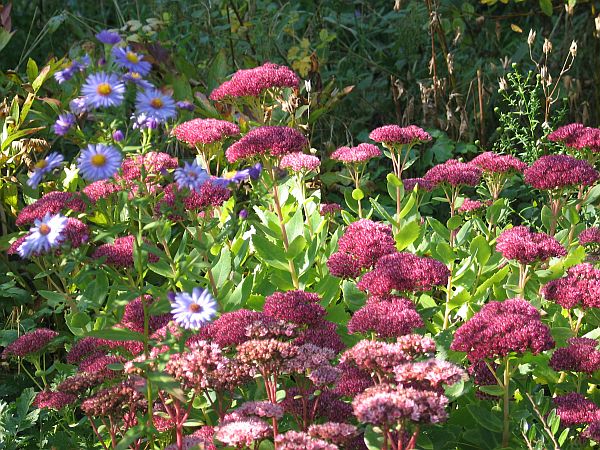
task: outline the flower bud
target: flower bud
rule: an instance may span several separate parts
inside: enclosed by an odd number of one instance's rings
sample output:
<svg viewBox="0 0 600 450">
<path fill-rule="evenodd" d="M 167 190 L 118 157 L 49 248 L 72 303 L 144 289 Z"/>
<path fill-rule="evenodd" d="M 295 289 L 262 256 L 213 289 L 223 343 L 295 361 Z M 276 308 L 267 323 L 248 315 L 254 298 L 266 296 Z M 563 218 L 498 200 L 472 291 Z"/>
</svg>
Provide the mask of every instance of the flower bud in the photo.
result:
<svg viewBox="0 0 600 450">
<path fill-rule="evenodd" d="M 123 140 L 124 139 L 124 135 L 122 131 L 120 130 L 115 130 L 112 135 L 113 139 L 115 142 L 119 142 Z"/>
<path fill-rule="evenodd" d="M 528 36 L 527 41 L 527 42 L 529 46 L 533 45 L 534 42 L 536 37 L 536 31 L 535 31 L 532 29 L 531 28 Z"/>
<path fill-rule="evenodd" d="M 552 45 L 551 41 L 546 38 L 543 45 L 543 50 L 544 54 L 549 54 L 552 50 Z"/>
<path fill-rule="evenodd" d="M 577 50 L 578 46 L 577 47 L 577 42 L 573 40 L 572 42 L 569 50 L 572 57 L 575 58 L 577 54 Z"/>
</svg>

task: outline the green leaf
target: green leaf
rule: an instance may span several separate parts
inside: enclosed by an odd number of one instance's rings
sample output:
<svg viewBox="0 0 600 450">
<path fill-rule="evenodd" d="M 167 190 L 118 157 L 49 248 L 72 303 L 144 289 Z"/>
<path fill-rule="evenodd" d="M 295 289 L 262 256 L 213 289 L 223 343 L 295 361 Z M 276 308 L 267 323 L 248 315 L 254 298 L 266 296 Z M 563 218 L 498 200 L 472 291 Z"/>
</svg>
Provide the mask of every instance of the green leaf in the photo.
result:
<svg viewBox="0 0 600 450">
<path fill-rule="evenodd" d="M 364 198 L 364 194 L 362 190 L 358 188 L 357 188 L 352 191 L 352 198 L 355 200 L 359 201 L 363 199 Z"/>
<path fill-rule="evenodd" d="M 211 270 L 216 284 L 217 288 L 220 288 L 226 282 L 229 277 L 231 272 L 232 262 L 231 252 L 227 246 L 224 246 L 221 252 L 220 258 Z"/>
<path fill-rule="evenodd" d="M 126 329 L 116 328 L 108 328 L 106 329 L 98 330 L 94 330 L 88 333 L 88 336 L 90 336 L 109 340 L 120 341 L 127 341 L 127 340 L 143 342 L 146 341 L 146 337 L 143 334 Z"/>
<path fill-rule="evenodd" d="M 295 238 L 290 244 L 288 250 L 288 254 L 287 252 L 288 259 L 295 259 L 306 247 L 307 243 L 305 237 L 300 235 Z"/>
<path fill-rule="evenodd" d="M 38 75 L 39 70 L 37 65 L 35 61 L 31 58 L 29 58 L 27 63 L 26 72 L 27 76 L 31 83 Z"/>
<path fill-rule="evenodd" d="M 541 9 L 544 14 L 548 16 L 552 16 L 553 12 L 553 9 L 552 0 L 539 0 L 539 4 Z"/>
<path fill-rule="evenodd" d="M 258 234 L 254 234 L 252 237 L 252 242 L 259 257 L 266 263 L 274 267 L 282 270 L 289 271 L 289 266 L 283 245 L 278 246 L 274 244 L 266 238 Z"/>
<path fill-rule="evenodd" d="M 421 231 L 420 222 L 418 219 L 402 225 L 399 230 L 394 237 L 396 242 L 396 246 L 399 251 L 401 251 L 410 245 L 419 237 Z"/>
<path fill-rule="evenodd" d="M 493 411 L 475 404 L 468 404 L 467 409 L 472 416 L 476 423 L 480 425 L 484 428 L 493 432 L 498 433 L 502 431 L 503 427 L 503 422 Z"/>
<path fill-rule="evenodd" d="M 167 261 L 163 260 L 159 260 L 159 261 L 155 263 L 149 262 L 147 263 L 150 270 L 166 278 L 171 278 L 174 276 L 173 271 L 171 267 Z"/>
<path fill-rule="evenodd" d="M 430 227 L 441 237 L 447 241 L 450 239 L 450 231 L 440 222 L 436 219 L 432 217 L 427 217 L 427 221 Z"/>
<path fill-rule="evenodd" d="M 78 328 L 80 329 L 85 327 L 89 323 L 91 322 L 91 318 L 87 313 L 83 312 L 77 312 L 68 316 L 69 327 Z"/>
<path fill-rule="evenodd" d="M 600 198 L 600 183 L 592 188 L 588 191 L 584 201 L 583 204 L 585 205 L 589 205 L 595 203 L 598 198 Z"/>
<path fill-rule="evenodd" d="M 252 275 L 247 276 L 249 277 L 244 278 L 242 282 L 238 283 L 233 292 L 229 295 L 222 301 L 223 311 L 227 312 L 241 308 L 246 306 L 246 299 L 248 299 L 251 293 L 254 279 Z"/>
<path fill-rule="evenodd" d="M 463 216 L 455 215 L 447 221 L 447 226 L 449 230 L 454 230 L 458 228 L 464 221 L 462 217 Z"/>
<path fill-rule="evenodd" d="M 150 372 L 146 374 L 147 379 L 156 387 L 169 393 L 182 402 L 186 402 L 187 400 L 179 382 L 169 375 L 164 372 Z"/>
<path fill-rule="evenodd" d="M 478 386 L 479 390 L 487 394 L 494 396 L 502 396 L 504 392 L 502 388 L 500 386 L 496 385 L 491 385 L 487 386 Z"/>
<path fill-rule="evenodd" d="M 389 184 L 390 184 L 395 187 L 403 187 L 403 183 L 402 182 L 394 173 L 388 173 L 387 177 L 386 178 Z"/>
<path fill-rule="evenodd" d="M 454 251 L 447 242 L 440 242 L 435 248 L 436 257 L 445 264 L 448 264 L 455 260 L 455 256 Z"/>
<path fill-rule="evenodd" d="M 485 292 L 495 284 L 500 283 L 506 276 L 510 270 L 510 266 L 506 265 L 501 269 L 495 271 L 493 275 L 480 284 L 477 288 L 473 297 L 476 299 L 485 294 Z"/>
<path fill-rule="evenodd" d="M 353 281 L 344 280 L 342 285 L 343 299 L 345 303 L 348 307 L 353 312 L 357 310 L 365 304 L 366 298 L 366 294 L 358 289 Z"/>
<path fill-rule="evenodd" d="M 479 235 L 472 239 L 469 249 L 472 255 L 475 255 L 475 258 L 481 267 L 485 266 L 491 255 L 491 247 L 487 241 L 483 236 Z"/>
<path fill-rule="evenodd" d="M 50 302 L 50 306 L 54 307 L 65 302 L 65 295 L 61 293 L 50 291 L 43 290 L 39 290 L 38 293 L 39 294 L 44 298 Z"/>
</svg>

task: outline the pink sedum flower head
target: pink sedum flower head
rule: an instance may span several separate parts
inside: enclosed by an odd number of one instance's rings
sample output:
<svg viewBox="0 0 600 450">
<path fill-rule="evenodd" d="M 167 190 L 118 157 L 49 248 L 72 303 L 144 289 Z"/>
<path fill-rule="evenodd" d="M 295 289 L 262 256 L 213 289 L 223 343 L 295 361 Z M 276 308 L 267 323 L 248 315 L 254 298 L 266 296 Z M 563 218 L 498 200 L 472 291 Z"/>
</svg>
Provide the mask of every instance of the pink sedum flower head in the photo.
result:
<svg viewBox="0 0 600 450">
<path fill-rule="evenodd" d="M 113 243 L 102 244 L 92 253 L 92 258 L 96 259 L 100 259 L 104 258 L 104 263 L 115 267 L 126 268 L 134 266 L 134 245 L 136 240 L 135 236 L 130 235 L 122 237 L 116 238 Z M 150 251 L 148 254 L 148 261 L 154 263 L 159 261 L 159 257 Z M 149 243 L 145 240 L 144 240 L 147 245 Z"/>
<path fill-rule="evenodd" d="M 597 350 L 598 342 L 593 339 L 575 337 L 568 340 L 568 346 L 556 349 L 551 358 L 549 364 L 555 371 L 565 371 L 582 372 L 590 374 L 600 369 L 600 351 Z"/>
<path fill-rule="evenodd" d="M 339 148 L 331 154 L 331 159 L 337 160 L 347 164 L 359 164 L 364 163 L 373 158 L 381 156 L 381 152 L 378 147 L 372 144 L 363 143 L 355 147 L 349 147 L 345 146 Z"/>
<path fill-rule="evenodd" d="M 33 331 L 26 333 L 19 337 L 5 348 L 2 354 L 3 358 L 6 358 L 10 356 L 17 357 L 24 357 L 38 352 L 48 345 L 51 341 L 59 335 L 56 331 L 45 328 L 40 328 Z"/>
<path fill-rule="evenodd" d="M 568 146 L 574 143 L 575 139 L 580 132 L 585 129 L 584 125 L 579 123 L 572 123 L 560 127 L 554 131 L 548 134 L 547 139 L 552 142 L 560 142 L 564 143 Z"/>
<path fill-rule="evenodd" d="M 577 123 L 573 123 L 558 128 L 547 136 L 548 140 L 554 142 L 559 142 L 563 144 L 568 148 L 579 150 L 583 150 L 588 149 L 595 153 L 600 151 L 600 129 L 597 128 L 585 127 L 581 124 Z"/>
<path fill-rule="evenodd" d="M 185 142 L 192 147 L 203 144 L 209 144 L 221 141 L 228 137 L 240 135 L 240 128 L 235 124 L 227 121 L 214 119 L 202 119 L 198 118 L 179 124 L 173 131 L 173 133 L 179 141 Z"/>
<path fill-rule="evenodd" d="M 402 180 L 405 192 L 412 192 L 416 186 L 418 190 L 429 192 L 435 188 L 435 184 L 428 180 L 424 178 L 410 178 Z"/>
<path fill-rule="evenodd" d="M 275 88 L 298 88 L 300 79 L 292 70 L 287 67 L 270 63 L 266 63 L 261 66 L 251 69 L 245 69 L 239 70 L 227 81 L 214 90 L 210 95 L 210 99 L 216 101 L 224 100 L 228 98 L 247 97 L 258 97 L 264 90 Z"/>
<path fill-rule="evenodd" d="M 59 153 L 54 152 L 49 154 L 46 158 L 37 162 L 34 167 L 34 170 L 26 184 L 34 189 L 40 184 L 46 174 L 51 173 L 55 169 L 61 166 L 65 158 Z"/>
<path fill-rule="evenodd" d="M 572 392 L 567 394 L 555 397 L 552 402 L 556 405 L 556 412 L 560 419 L 562 425 L 567 426 L 590 423 L 600 420 L 600 407 L 593 402 L 577 392 Z"/>
<path fill-rule="evenodd" d="M 465 214 L 481 212 L 486 208 L 491 205 L 491 202 L 484 202 L 467 198 L 466 198 L 461 205 L 457 211 L 461 214 Z"/>
<path fill-rule="evenodd" d="M 77 396 L 68 393 L 48 391 L 40 391 L 36 396 L 33 402 L 33 406 L 37 408 L 44 409 L 51 409 L 60 410 L 69 405 L 73 403 L 77 400 Z"/>
<path fill-rule="evenodd" d="M 83 150 L 77 160 L 79 170 L 83 178 L 90 181 L 96 181 L 111 178 L 118 172 L 122 160 L 122 156 L 119 150 L 115 147 L 104 144 L 90 144 Z"/>
<path fill-rule="evenodd" d="M 275 437 L 275 441 L 278 449 L 283 450 L 337 450 L 338 448 L 336 445 L 328 443 L 327 441 L 314 437 L 307 433 L 292 430 L 282 434 L 280 434 Z"/>
<path fill-rule="evenodd" d="M 322 203 L 319 208 L 319 212 L 321 216 L 333 215 L 338 212 L 342 210 L 342 206 L 336 203 Z"/>
<path fill-rule="evenodd" d="M 319 304 L 320 298 L 317 294 L 305 292 L 300 290 L 294 290 L 286 292 L 276 292 L 270 296 L 266 297 L 263 308 L 263 312 L 266 316 L 281 320 L 298 324 L 314 324 L 320 321 L 321 318 L 325 316 L 326 312 L 324 308 Z"/>
<path fill-rule="evenodd" d="M 410 300 L 402 298 L 394 298 L 392 301 L 370 302 L 358 310 L 354 314 L 348 323 L 348 331 L 351 333 L 358 333 L 367 334 L 371 332 L 376 333 L 378 337 L 383 338 L 397 337 L 412 333 L 414 329 L 422 327 L 424 324 L 414 305 Z"/>
<path fill-rule="evenodd" d="M 176 157 L 173 157 L 166 153 L 158 152 L 150 152 L 143 154 L 128 158 L 124 160 L 121 166 L 122 172 L 122 178 L 126 180 L 134 180 L 141 179 L 142 175 L 142 169 L 146 177 L 150 176 L 165 175 L 169 169 L 174 169 L 178 168 L 178 161 Z"/>
<path fill-rule="evenodd" d="M 600 442 L 600 419 L 593 422 L 589 424 L 589 425 L 584 431 L 581 435 L 583 438 L 596 441 L 596 442 Z"/>
<path fill-rule="evenodd" d="M 308 432 L 310 436 L 332 442 L 337 445 L 343 445 L 358 435 L 358 430 L 356 426 L 350 424 L 334 422 L 326 422 L 322 424 L 314 424 L 309 427 Z"/>
<path fill-rule="evenodd" d="M 466 352 L 469 359 L 473 362 L 486 358 L 492 358 L 505 356 L 512 352 L 521 353 L 528 351 L 536 354 L 554 347 L 554 343 L 548 326 L 542 323 L 537 309 L 524 299 L 516 298 L 501 302 L 493 301 L 483 306 L 483 308 L 457 330 L 450 348 L 455 351 Z"/>
<path fill-rule="evenodd" d="M 47 214 L 54 215 L 61 213 L 66 213 L 69 209 L 78 212 L 84 212 L 86 208 L 86 203 L 75 193 L 54 191 L 47 193 L 30 205 L 26 206 L 18 213 L 16 221 L 16 226 L 21 226 L 34 224 L 36 220 L 42 220 Z"/>
<path fill-rule="evenodd" d="M 218 306 L 216 301 L 208 290 L 197 287 L 192 290 L 191 294 L 186 292 L 176 294 L 172 306 L 171 312 L 175 321 L 182 327 L 188 329 L 199 329 L 213 319 L 216 315 Z"/>
<path fill-rule="evenodd" d="M 412 125 L 405 127 L 401 127 L 397 125 L 387 125 L 374 129 L 369 136 L 373 141 L 389 144 L 415 144 L 419 142 L 427 142 L 432 140 L 431 135 L 418 126 Z"/>
<path fill-rule="evenodd" d="M 276 157 L 291 153 L 300 152 L 308 145 L 308 141 L 301 132 L 295 129 L 284 126 L 262 126 L 251 130 L 237 142 L 230 146 L 226 151 L 227 160 L 231 163 L 262 155 L 268 155 Z"/>
<path fill-rule="evenodd" d="M 538 190 L 546 190 L 585 186 L 590 186 L 598 180 L 599 174 L 587 161 L 574 158 L 567 155 L 547 155 L 540 158 L 524 171 L 524 179 L 526 183 Z"/>
<path fill-rule="evenodd" d="M 23 258 L 27 258 L 33 255 L 38 255 L 44 253 L 48 253 L 51 249 L 59 246 L 64 239 L 64 231 L 67 225 L 67 218 L 58 214 L 52 216 L 48 212 L 42 220 L 36 220 L 28 235 L 18 249 L 19 255 Z"/>
<path fill-rule="evenodd" d="M 484 152 L 473 159 L 470 163 L 480 168 L 485 172 L 494 173 L 522 173 L 527 168 L 527 164 L 515 157 L 510 155 L 503 155 L 492 152 Z"/>
<path fill-rule="evenodd" d="M 542 288 L 542 295 L 547 299 L 555 302 L 564 308 L 569 309 L 576 307 L 587 308 L 600 308 L 600 270 L 595 268 L 591 264 L 583 263 L 574 266 L 568 269 L 566 276 L 549 282 Z"/>
<path fill-rule="evenodd" d="M 471 164 L 461 162 L 457 160 L 452 159 L 440 164 L 439 164 L 431 168 L 424 176 L 425 179 L 436 186 L 447 184 L 453 186 L 459 186 L 463 185 L 470 186 L 475 186 L 479 184 L 481 178 L 482 172 L 480 168 Z"/>
<path fill-rule="evenodd" d="M 531 264 L 540 261 L 545 261 L 553 257 L 562 257 L 567 254 L 566 249 L 554 238 L 544 233 L 539 233 L 531 232 L 526 226 L 517 226 L 503 231 L 497 239 L 496 250 L 502 254 L 504 258 L 511 260 L 515 260 L 522 264 Z"/>
<path fill-rule="evenodd" d="M 320 165 L 320 161 L 318 157 L 311 155 L 305 154 L 301 152 L 295 152 L 284 155 L 281 159 L 280 164 L 280 168 L 286 168 L 290 169 L 295 172 L 303 172 L 316 171 Z"/>
<path fill-rule="evenodd" d="M 426 257 L 421 257 L 405 252 L 400 253 L 396 252 L 385 256 L 378 260 L 373 271 L 365 274 L 358 283 L 358 288 L 364 291 L 368 291 L 370 295 L 390 295 L 392 291 L 407 292 L 429 291 L 436 286 L 446 286 L 450 272 L 444 264 L 434 259 Z"/>
<path fill-rule="evenodd" d="M 580 233 L 579 238 L 579 243 L 584 246 L 596 246 L 600 244 L 600 227 L 590 227 Z"/>
<path fill-rule="evenodd" d="M 439 392 L 443 392 L 443 385 L 450 386 L 458 382 L 468 380 L 467 373 L 460 367 L 447 361 L 431 358 L 424 361 L 418 362 L 411 362 L 399 365 L 394 370 L 396 381 L 399 386 L 431 390 Z"/>
<path fill-rule="evenodd" d="M 81 93 L 84 99 L 86 107 L 91 109 L 112 107 L 120 105 L 124 101 L 125 86 L 115 74 L 110 74 L 103 72 L 98 72 L 88 76 L 81 90 Z"/>
</svg>

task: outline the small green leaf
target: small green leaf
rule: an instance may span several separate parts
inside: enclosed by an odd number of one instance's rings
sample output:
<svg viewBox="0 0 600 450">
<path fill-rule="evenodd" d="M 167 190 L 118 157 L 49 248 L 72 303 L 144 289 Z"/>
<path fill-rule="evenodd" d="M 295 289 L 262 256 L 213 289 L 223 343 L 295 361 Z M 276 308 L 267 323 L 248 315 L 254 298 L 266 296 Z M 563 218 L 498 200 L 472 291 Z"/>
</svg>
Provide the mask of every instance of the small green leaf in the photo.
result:
<svg viewBox="0 0 600 450">
<path fill-rule="evenodd" d="M 474 255 L 479 265 L 483 267 L 489 259 L 491 255 L 491 248 L 489 244 L 486 239 L 482 236 L 478 234 L 471 242 L 470 247 L 470 254 Z"/>
<path fill-rule="evenodd" d="M 479 390 L 487 394 L 494 396 L 502 396 L 504 392 L 503 390 L 500 386 L 494 385 L 491 385 L 487 386 L 479 386 Z"/>
<path fill-rule="evenodd" d="M 420 224 L 420 220 L 414 220 L 401 226 L 398 232 L 395 236 L 396 246 L 399 251 L 403 250 L 410 245 L 419 237 L 421 230 Z"/>
<path fill-rule="evenodd" d="M 552 0 L 539 0 L 539 4 L 541 9 L 544 14 L 548 16 L 552 16 L 553 12 L 553 9 Z"/>
</svg>

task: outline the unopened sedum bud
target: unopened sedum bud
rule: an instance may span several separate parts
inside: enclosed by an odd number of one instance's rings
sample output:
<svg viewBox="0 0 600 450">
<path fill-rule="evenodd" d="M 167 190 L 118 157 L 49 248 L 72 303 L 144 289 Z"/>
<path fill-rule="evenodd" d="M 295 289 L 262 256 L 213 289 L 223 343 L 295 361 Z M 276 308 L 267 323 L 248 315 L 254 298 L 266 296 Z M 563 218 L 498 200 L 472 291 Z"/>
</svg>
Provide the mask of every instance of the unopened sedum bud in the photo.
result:
<svg viewBox="0 0 600 450">
<path fill-rule="evenodd" d="M 546 38 L 543 45 L 543 52 L 546 54 L 550 53 L 552 50 L 552 43 Z"/>
<path fill-rule="evenodd" d="M 569 50 L 572 57 L 575 58 L 577 54 L 577 43 L 576 41 L 572 41 L 571 45 Z"/>
<path fill-rule="evenodd" d="M 531 28 L 528 36 L 527 41 L 527 42 L 529 46 L 532 46 L 535 40 L 536 36 L 536 32 L 532 29 Z"/>
</svg>

